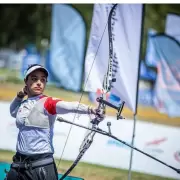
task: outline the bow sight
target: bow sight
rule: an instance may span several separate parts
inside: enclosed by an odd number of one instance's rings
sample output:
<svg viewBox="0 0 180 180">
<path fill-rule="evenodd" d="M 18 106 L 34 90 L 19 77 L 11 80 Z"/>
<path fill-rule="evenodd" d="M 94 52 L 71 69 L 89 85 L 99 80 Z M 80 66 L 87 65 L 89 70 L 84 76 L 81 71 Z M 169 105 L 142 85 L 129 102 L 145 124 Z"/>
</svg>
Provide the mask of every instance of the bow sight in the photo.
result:
<svg viewBox="0 0 180 180">
<path fill-rule="evenodd" d="M 97 98 L 97 102 L 99 102 L 102 106 L 106 105 L 112 108 L 117 110 L 117 120 L 121 119 L 125 119 L 122 115 L 121 117 L 121 113 L 123 109 L 125 102 L 124 101 L 118 106 L 116 106 L 105 100 L 101 97 L 99 97 Z"/>
</svg>

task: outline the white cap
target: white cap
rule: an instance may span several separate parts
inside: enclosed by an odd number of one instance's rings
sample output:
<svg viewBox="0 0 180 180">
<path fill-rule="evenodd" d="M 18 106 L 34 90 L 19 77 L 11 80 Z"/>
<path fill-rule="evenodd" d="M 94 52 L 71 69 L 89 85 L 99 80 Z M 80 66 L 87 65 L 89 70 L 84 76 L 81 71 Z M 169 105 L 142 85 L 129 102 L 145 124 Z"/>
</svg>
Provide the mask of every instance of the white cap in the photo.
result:
<svg viewBox="0 0 180 180">
<path fill-rule="evenodd" d="M 36 64 L 34 65 L 33 65 L 29 68 L 28 69 L 25 73 L 24 79 L 25 78 L 26 79 L 28 75 L 32 73 L 34 71 L 38 69 L 40 69 L 44 71 L 46 74 L 48 78 L 48 76 L 49 74 L 47 69 L 40 65 Z"/>
</svg>

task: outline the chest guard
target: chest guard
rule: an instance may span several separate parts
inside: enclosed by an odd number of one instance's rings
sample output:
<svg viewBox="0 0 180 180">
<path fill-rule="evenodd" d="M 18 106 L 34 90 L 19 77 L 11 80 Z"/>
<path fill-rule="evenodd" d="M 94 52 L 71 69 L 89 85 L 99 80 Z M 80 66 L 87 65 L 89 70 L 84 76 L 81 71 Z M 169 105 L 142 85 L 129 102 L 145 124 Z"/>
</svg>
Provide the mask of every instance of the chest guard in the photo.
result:
<svg viewBox="0 0 180 180">
<path fill-rule="evenodd" d="M 41 128 L 50 128 L 52 125 L 54 121 L 50 120 L 49 115 L 47 112 L 44 107 L 44 104 L 48 97 L 44 97 L 44 98 L 38 100 L 36 104 L 32 108 L 29 114 L 25 120 L 25 126 L 31 126 Z"/>
</svg>

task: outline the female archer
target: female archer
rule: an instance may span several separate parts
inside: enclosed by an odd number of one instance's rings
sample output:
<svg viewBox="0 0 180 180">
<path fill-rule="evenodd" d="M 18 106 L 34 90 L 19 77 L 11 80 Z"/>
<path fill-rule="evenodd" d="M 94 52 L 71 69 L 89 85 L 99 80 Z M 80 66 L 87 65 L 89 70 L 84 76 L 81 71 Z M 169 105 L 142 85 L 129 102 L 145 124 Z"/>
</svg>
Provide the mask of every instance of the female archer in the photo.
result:
<svg viewBox="0 0 180 180">
<path fill-rule="evenodd" d="M 53 144 L 53 131 L 55 119 L 57 114 L 60 115 L 68 113 L 74 113 L 94 115 L 98 115 L 97 109 L 92 108 L 83 104 L 76 102 L 68 102 L 43 95 L 44 90 L 46 86 L 48 76 L 48 72 L 42 65 L 34 64 L 29 66 L 25 74 L 24 80 L 25 86 L 22 91 L 18 92 L 17 95 L 12 102 L 10 106 L 10 113 L 12 117 L 16 118 L 16 125 L 19 130 L 16 147 L 16 154 L 14 155 L 10 170 L 7 174 L 6 180 L 58 180 L 58 175 L 56 167 L 53 156 L 54 151 Z M 27 99 L 23 101 L 23 99 L 27 94 Z"/>
</svg>

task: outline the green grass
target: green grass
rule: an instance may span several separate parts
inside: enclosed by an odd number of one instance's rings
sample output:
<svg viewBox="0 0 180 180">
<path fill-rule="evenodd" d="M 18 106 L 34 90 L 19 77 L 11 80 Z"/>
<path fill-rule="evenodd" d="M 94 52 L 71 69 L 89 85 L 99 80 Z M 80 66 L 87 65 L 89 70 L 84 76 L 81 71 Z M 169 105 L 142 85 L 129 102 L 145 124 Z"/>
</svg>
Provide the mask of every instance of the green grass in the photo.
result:
<svg viewBox="0 0 180 180">
<path fill-rule="evenodd" d="M 126 170 L 119 169 L 115 168 L 111 168 L 98 165 L 91 164 L 80 162 L 71 173 L 70 175 L 72 176 L 81 177 L 85 179 L 86 180 L 127 180 L 128 176 L 128 171 Z M 170 178 L 166 178 L 157 176 L 152 176 L 152 175 L 134 172 L 132 172 L 132 180 L 171 180 Z M 14 152 L 5 150 L 0 150 L 0 161 L 2 162 L 6 162 L 11 163 Z M 69 168 L 72 163 L 72 161 L 68 161 L 62 160 L 59 165 L 58 168 L 59 173 L 63 173 Z M 56 165 L 58 165 L 59 161 L 59 159 L 56 159 Z"/>
</svg>

